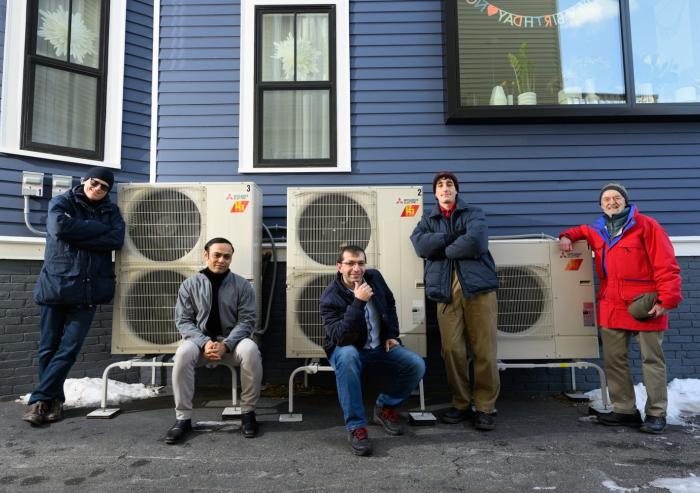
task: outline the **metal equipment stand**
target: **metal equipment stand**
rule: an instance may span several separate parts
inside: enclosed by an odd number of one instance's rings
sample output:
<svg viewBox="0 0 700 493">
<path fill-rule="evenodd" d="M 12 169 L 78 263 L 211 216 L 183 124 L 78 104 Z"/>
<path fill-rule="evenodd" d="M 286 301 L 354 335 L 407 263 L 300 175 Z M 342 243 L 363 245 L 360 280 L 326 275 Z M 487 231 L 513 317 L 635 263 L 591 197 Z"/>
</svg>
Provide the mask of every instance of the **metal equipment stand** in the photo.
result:
<svg viewBox="0 0 700 493">
<path fill-rule="evenodd" d="M 290 375 L 288 389 L 288 414 L 280 414 L 279 422 L 301 422 L 303 419 L 303 413 L 294 413 L 293 408 L 294 378 L 299 372 L 304 372 L 305 382 L 309 374 L 315 374 L 319 372 L 334 372 L 333 366 L 321 366 L 319 359 L 312 359 L 309 364 L 295 369 Z M 421 380 L 419 384 L 420 412 L 409 412 L 409 423 L 416 425 L 422 425 L 433 424 L 437 421 L 435 417 L 431 412 L 426 412 L 425 407 L 423 381 Z"/>
<path fill-rule="evenodd" d="M 107 408 L 108 382 L 108 374 L 112 369 L 117 367 L 123 370 L 139 367 L 152 367 L 152 383 L 155 384 L 155 368 L 162 367 L 170 367 L 174 366 L 174 362 L 159 362 L 154 359 L 151 361 L 145 361 L 142 359 L 135 359 L 113 363 L 106 367 L 102 375 L 103 385 L 103 391 L 101 403 L 101 407 L 87 414 L 86 418 L 111 418 L 115 416 L 120 412 L 120 408 Z M 241 408 L 237 404 L 237 373 L 235 367 L 219 362 L 210 362 L 205 367 L 214 367 L 220 365 L 226 366 L 231 370 L 232 386 L 232 405 L 224 409 L 222 413 L 222 420 L 234 419 L 241 416 Z"/>
<path fill-rule="evenodd" d="M 602 368 L 595 364 L 585 361 L 577 361 L 550 363 L 506 363 L 499 361 L 498 364 L 499 370 L 504 370 L 510 368 L 570 368 L 571 372 L 573 392 L 565 394 L 573 399 L 580 399 L 583 395 L 576 392 L 576 386 L 575 369 L 578 368 L 580 369 L 593 368 L 598 372 L 600 382 L 602 402 L 605 410 L 611 409 L 608 399 L 607 384 L 606 376 Z"/>
</svg>

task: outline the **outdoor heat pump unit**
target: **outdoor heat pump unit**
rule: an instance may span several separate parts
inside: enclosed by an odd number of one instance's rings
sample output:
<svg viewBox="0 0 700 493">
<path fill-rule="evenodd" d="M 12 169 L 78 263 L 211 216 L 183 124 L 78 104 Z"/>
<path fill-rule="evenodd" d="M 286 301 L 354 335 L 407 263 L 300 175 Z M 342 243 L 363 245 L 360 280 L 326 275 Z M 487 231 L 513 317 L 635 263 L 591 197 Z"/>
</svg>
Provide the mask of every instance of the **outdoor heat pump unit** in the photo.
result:
<svg viewBox="0 0 700 493">
<path fill-rule="evenodd" d="M 204 244 L 213 237 L 223 237 L 232 242 L 235 250 L 231 265 L 231 270 L 249 280 L 255 289 L 259 325 L 261 308 L 261 248 L 262 192 L 254 182 L 235 183 L 206 183 L 124 184 L 118 186 L 118 202 L 126 224 L 125 244 L 116 257 L 117 288 L 114 300 L 112 346 L 112 354 L 138 354 L 175 353 L 181 339 L 174 322 L 174 308 L 180 283 L 204 267 Z"/>
<path fill-rule="evenodd" d="M 405 345 L 422 356 L 426 356 L 426 335 L 423 278 L 423 260 L 416 256 L 409 237 L 422 215 L 422 187 L 399 187 L 289 188 L 287 198 L 288 225 L 287 268 L 287 312 L 286 353 L 288 358 L 326 358 L 322 346 L 324 331 L 319 313 L 319 298 L 325 288 L 337 275 L 336 262 L 340 248 L 345 245 L 358 245 L 366 250 L 368 267 L 379 269 L 396 298 L 401 338 Z"/>
<path fill-rule="evenodd" d="M 525 240 L 491 240 L 489 248 L 495 260 L 500 286 L 498 293 L 498 334 L 497 351 L 499 360 L 593 359 L 599 358 L 598 341 L 595 319 L 595 295 L 591 251 L 585 242 L 576 242 L 572 252 L 561 253 L 557 241 L 550 239 L 529 239 Z"/>
</svg>

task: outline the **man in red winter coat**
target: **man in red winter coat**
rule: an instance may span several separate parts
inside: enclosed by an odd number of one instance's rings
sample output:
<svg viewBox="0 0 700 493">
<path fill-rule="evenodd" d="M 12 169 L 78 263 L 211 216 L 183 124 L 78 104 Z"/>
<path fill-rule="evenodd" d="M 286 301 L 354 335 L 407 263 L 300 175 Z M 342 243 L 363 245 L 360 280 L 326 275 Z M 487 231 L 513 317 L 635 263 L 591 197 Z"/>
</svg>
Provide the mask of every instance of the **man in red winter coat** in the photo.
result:
<svg viewBox="0 0 700 493">
<path fill-rule="evenodd" d="M 605 367 L 609 382 L 609 392 L 614 412 L 598 415 L 598 421 L 604 425 L 638 427 L 647 433 L 662 433 L 666 425 L 667 389 L 665 360 L 662 348 L 663 332 L 668 329 L 668 311 L 674 308 L 682 301 L 680 271 L 670 239 L 662 227 L 653 219 L 640 213 L 635 205 L 629 204 L 628 193 L 624 186 L 612 182 L 602 188 L 599 199 L 603 214 L 595 223 L 568 229 L 560 234 L 560 250 L 570 252 L 573 243 L 584 238 L 595 252 L 595 264 L 600 283 L 598 294 L 598 323 L 601 331 Z M 643 379 L 647 392 L 644 423 L 636 406 L 634 387 L 628 365 L 628 345 L 631 336 L 635 336 L 639 343 L 642 360 Z M 639 309 L 644 300 L 650 300 L 649 306 Z M 642 294 L 644 299 L 634 302 Z"/>
</svg>

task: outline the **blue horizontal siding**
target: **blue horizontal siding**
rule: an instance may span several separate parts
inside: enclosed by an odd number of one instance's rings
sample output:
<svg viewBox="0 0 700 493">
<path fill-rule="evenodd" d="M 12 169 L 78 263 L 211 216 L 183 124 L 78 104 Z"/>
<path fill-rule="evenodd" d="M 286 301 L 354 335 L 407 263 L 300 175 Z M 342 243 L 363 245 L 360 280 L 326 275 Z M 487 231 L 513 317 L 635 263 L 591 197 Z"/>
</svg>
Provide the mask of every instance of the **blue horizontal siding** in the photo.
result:
<svg viewBox="0 0 700 493">
<path fill-rule="evenodd" d="M 115 173 L 118 182 L 148 181 L 149 171 L 151 99 L 153 0 L 128 0 L 127 8 L 123 102 L 122 149 L 121 170 Z M 32 236 L 24 224 L 23 211 L 23 199 L 20 194 L 22 171 L 36 171 L 52 174 L 70 175 L 76 178 L 85 175 L 86 166 L 55 161 L 0 154 L 0 236 Z M 32 224 L 40 229 L 44 228 L 48 198 L 31 199 L 31 212 L 30 217 Z M 0 0 L 0 29 L 4 30 L 6 0 Z M 0 44 L 4 39 L 4 33 L 0 37 Z M 0 58 L 4 53 L 4 49 L 0 49 Z"/>
<path fill-rule="evenodd" d="M 700 235 L 700 151 L 700 123 L 552 124 L 444 125 L 444 105 L 442 6 L 441 0 L 350 0 L 350 13 L 352 173 L 348 175 L 314 173 L 302 174 L 237 174 L 240 10 L 238 0 L 218 1 L 164 0 L 162 10 L 158 169 L 158 181 L 189 181 L 254 180 L 262 186 L 265 196 L 264 221 L 271 225 L 286 225 L 286 191 L 288 186 L 395 185 L 422 184 L 428 193 L 435 170 L 454 169 L 461 181 L 462 195 L 469 201 L 482 205 L 488 214 L 492 234 L 543 232 L 554 234 L 567 225 L 589 222 L 599 210 L 596 201 L 601 184 L 618 179 L 627 185 L 634 202 L 665 225 L 672 235 Z M 426 192 L 426 206 L 433 202 Z"/>
</svg>

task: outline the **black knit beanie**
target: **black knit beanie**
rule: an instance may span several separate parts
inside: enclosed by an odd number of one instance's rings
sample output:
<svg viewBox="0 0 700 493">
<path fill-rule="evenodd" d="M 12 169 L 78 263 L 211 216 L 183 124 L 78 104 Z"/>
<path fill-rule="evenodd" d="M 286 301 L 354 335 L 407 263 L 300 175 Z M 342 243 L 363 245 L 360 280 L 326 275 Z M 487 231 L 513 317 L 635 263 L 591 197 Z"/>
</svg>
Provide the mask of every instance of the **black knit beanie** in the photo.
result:
<svg viewBox="0 0 700 493">
<path fill-rule="evenodd" d="M 85 179 L 95 178 L 100 180 L 108 184 L 111 190 L 114 182 L 114 176 L 111 170 L 107 168 L 99 167 L 94 167 L 89 170 L 85 176 Z"/>
<path fill-rule="evenodd" d="M 625 204 L 629 206 L 629 201 L 628 194 L 626 188 L 622 185 L 618 183 L 607 183 L 601 190 L 599 196 L 599 205 L 601 202 L 603 193 L 608 190 L 613 190 L 617 191 L 622 195 L 625 200 Z"/>
<path fill-rule="evenodd" d="M 444 179 L 446 178 L 451 180 L 454 184 L 456 190 L 459 194 L 459 183 L 457 178 L 452 172 L 444 171 L 440 171 L 434 176 L 432 184 L 433 188 L 433 193 L 435 193 L 437 183 L 440 179 Z"/>
</svg>

